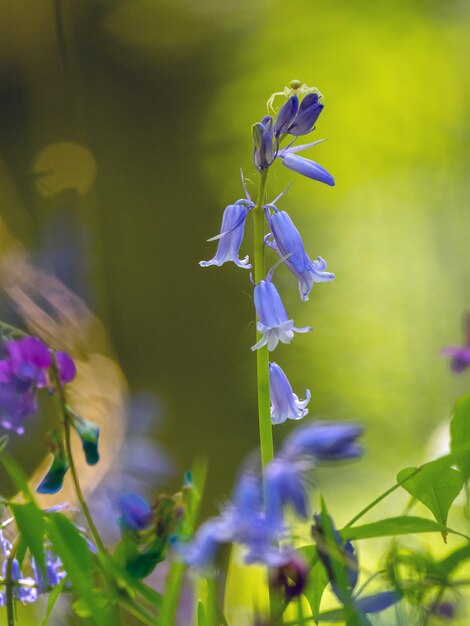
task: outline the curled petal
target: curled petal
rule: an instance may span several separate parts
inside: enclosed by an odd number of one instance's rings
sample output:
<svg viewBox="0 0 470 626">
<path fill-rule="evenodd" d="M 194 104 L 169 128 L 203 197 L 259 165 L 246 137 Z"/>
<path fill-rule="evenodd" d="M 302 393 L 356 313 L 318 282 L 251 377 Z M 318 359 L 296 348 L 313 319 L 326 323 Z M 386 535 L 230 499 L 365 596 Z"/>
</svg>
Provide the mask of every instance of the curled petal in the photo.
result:
<svg viewBox="0 0 470 626">
<path fill-rule="evenodd" d="M 269 364 L 270 386 L 271 414 L 271 420 L 273 424 L 283 423 L 287 419 L 299 420 L 309 413 L 307 408 L 311 395 L 309 390 L 306 390 L 306 400 L 300 401 L 297 395 L 293 393 L 292 388 L 287 377 L 280 366 L 273 362 Z"/>
</svg>

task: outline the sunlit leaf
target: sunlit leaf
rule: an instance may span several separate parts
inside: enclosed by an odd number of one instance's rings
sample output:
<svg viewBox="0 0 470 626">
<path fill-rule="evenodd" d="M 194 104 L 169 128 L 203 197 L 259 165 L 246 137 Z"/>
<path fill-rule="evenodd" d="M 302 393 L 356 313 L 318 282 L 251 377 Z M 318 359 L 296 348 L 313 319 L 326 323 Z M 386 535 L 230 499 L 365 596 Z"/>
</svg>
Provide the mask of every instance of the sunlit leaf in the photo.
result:
<svg viewBox="0 0 470 626">
<path fill-rule="evenodd" d="M 318 623 L 318 619 L 320 611 L 321 600 L 325 589 L 329 582 L 327 573 L 321 562 L 318 559 L 314 564 L 309 573 L 307 583 L 303 593 L 310 606 L 315 623 Z"/>
<path fill-rule="evenodd" d="M 93 588 L 94 577 L 93 572 L 92 556 L 87 543 L 73 523 L 61 513 L 47 513 L 45 517 L 47 533 L 52 543 L 54 550 L 63 562 L 64 568 L 72 582 L 73 588 L 93 620 L 99 626 L 111 626 L 113 621 L 109 610 L 97 596 Z"/>
<path fill-rule="evenodd" d="M 43 513 L 32 501 L 25 504 L 20 504 L 14 503 L 10 505 L 15 518 L 17 526 L 22 538 L 35 560 L 36 564 L 41 572 L 45 571 L 44 537 L 45 531 L 45 525 Z"/>
<path fill-rule="evenodd" d="M 345 538 L 354 540 L 370 538 L 392 536 L 406 534 L 437 532 L 441 532 L 443 529 L 442 525 L 432 520 L 414 516 L 399 516 L 385 519 L 363 525 L 347 528 L 340 532 Z M 447 527 L 447 532 L 465 536 L 460 533 Z"/>
<path fill-rule="evenodd" d="M 416 468 L 406 468 L 399 472 L 397 479 L 408 493 L 425 505 L 433 514 L 437 522 L 446 528 L 448 513 L 452 503 L 459 494 L 464 484 L 463 474 L 459 471 L 442 465 L 441 458 L 421 466 L 418 473 Z M 447 533 L 444 529 L 442 533 L 445 541 Z"/>
</svg>

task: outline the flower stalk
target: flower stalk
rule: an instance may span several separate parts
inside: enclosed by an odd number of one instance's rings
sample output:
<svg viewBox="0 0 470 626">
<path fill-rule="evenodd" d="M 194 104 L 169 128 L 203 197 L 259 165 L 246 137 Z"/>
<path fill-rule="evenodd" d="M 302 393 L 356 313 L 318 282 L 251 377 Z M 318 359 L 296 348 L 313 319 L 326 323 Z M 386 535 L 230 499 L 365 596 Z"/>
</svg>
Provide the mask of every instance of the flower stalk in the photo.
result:
<svg viewBox="0 0 470 626">
<path fill-rule="evenodd" d="M 57 363 L 54 363 L 53 370 L 63 424 L 64 430 L 65 447 L 70 466 L 70 471 L 75 492 L 82 511 L 85 517 L 91 534 L 96 546 L 100 553 L 106 556 L 107 552 L 95 525 L 82 491 L 72 451 L 71 438 L 71 417 L 67 410 L 67 406 L 64 389 L 60 381 L 57 370 Z"/>
<path fill-rule="evenodd" d="M 268 346 L 264 345 L 261 349 L 256 350 L 257 368 L 258 412 L 260 439 L 261 458 L 263 470 L 273 459 L 274 454 L 270 408 L 269 367 L 269 357 Z M 265 261 L 265 246 L 264 242 L 265 230 L 264 202 L 267 174 L 268 170 L 266 169 L 260 172 L 260 179 L 256 203 L 253 212 L 254 242 L 254 278 L 256 284 L 265 279 L 266 274 Z M 257 342 L 262 338 L 262 334 L 257 330 Z"/>
</svg>

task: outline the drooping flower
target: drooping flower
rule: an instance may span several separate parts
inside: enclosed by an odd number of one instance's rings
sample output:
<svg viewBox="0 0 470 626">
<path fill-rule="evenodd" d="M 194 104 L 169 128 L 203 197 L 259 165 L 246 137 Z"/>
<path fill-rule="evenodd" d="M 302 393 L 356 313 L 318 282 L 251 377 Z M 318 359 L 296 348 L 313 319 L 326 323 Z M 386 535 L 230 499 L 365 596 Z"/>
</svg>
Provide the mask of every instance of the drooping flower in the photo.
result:
<svg viewBox="0 0 470 626">
<path fill-rule="evenodd" d="M 272 361 L 269 365 L 270 391 L 271 411 L 271 420 L 272 424 L 279 424 L 284 422 L 288 419 L 299 420 L 309 413 L 307 407 L 311 397 L 310 390 L 306 390 L 306 400 L 299 400 L 298 396 L 294 393 L 287 377 L 281 367 Z"/>
<path fill-rule="evenodd" d="M 326 184 L 334 187 L 335 183 L 333 176 L 327 170 L 317 163 L 304 157 L 298 156 L 297 152 L 301 151 L 314 146 L 325 140 L 320 140 L 312 143 L 296 146 L 290 146 L 284 149 L 278 151 L 277 156 L 282 159 L 283 165 L 292 170 L 302 175 Z"/>
<path fill-rule="evenodd" d="M 24 433 L 24 420 L 30 415 L 37 411 L 37 404 L 36 393 L 38 389 L 45 388 L 53 389 L 49 372 L 53 365 L 55 357 L 58 376 L 62 384 L 70 382 L 75 376 L 76 370 L 72 359 L 64 352 L 53 353 L 41 340 L 35 337 L 24 337 L 17 340 L 9 340 L 4 343 L 5 357 L 0 362 L 0 423 L 4 428 L 13 430 L 20 434 Z"/>
<path fill-rule="evenodd" d="M 287 438 L 281 453 L 287 458 L 295 459 L 303 455 L 311 456 L 317 461 L 321 462 L 342 460 L 355 458 L 361 456 L 364 449 L 355 441 L 363 432 L 363 427 L 357 424 L 341 423 L 315 422 L 297 429 Z"/>
<path fill-rule="evenodd" d="M 320 257 L 313 261 L 306 254 L 303 242 L 300 234 L 289 215 L 284 211 L 279 211 L 273 204 L 265 206 L 268 222 L 272 232 L 265 237 L 265 243 L 279 254 L 284 263 L 297 279 L 301 300 L 307 301 L 314 283 L 331 282 L 336 277 L 333 273 L 325 271 L 327 266 L 326 262 Z"/>
<path fill-rule="evenodd" d="M 228 205 L 225 210 L 223 216 L 220 234 L 208 241 L 219 240 L 218 248 L 214 257 L 208 261 L 200 261 L 200 266 L 203 267 L 214 265 L 220 266 L 228 261 L 232 261 L 238 266 L 247 269 L 252 267 L 247 256 L 242 261 L 239 257 L 239 250 L 243 239 L 245 223 L 248 212 L 255 205 L 250 200 L 240 199 L 232 205 Z"/>
<path fill-rule="evenodd" d="M 287 318 L 287 314 L 279 294 L 272 281 L 269 273 L 265 280 L 261 280 L 255 287 L 254 292 L 254 301 L 258 319 L 257 326 L 257 331 L 263 335 L 259 341 L 251 349 L 256 350 L 268 344 L 268 350 L 273 351 L 281 340 L 282 343 L 290 343 L 294 336 L 294 332 L 304 333 L 312 330 L 311 327 L 298 328 L 294 326 L 293 320 Z"/>
</svg>

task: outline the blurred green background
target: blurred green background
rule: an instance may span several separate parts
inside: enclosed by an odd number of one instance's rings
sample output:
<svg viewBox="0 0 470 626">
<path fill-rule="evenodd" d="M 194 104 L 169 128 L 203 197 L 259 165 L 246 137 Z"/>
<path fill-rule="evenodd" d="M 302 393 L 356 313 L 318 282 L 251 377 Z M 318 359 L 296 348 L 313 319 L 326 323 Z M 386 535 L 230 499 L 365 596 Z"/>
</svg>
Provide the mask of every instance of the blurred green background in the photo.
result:
<svg viewBox="0 0 470 626">
<path fill-rule="evenodd" d="M 250 125 L 266 114 L 265 100 L 295 77 L 321 89 L 326 107 L 317 125 L 316 137 L 329 139 L 308 154 L 334 174 L 337 185 L 332 189 L 303 178 L 277 165 L 269 181 L 269 197 L 275 197 L 291 180 L 295 184 L 282 202 L 298 226 L 311 256 L 322 255 L 336 274 L 335 283 L 315 286 L 308 304 L 301 304 L 293 277 L 281 267 L 276 276 L 287 310 L 300 327 L 311 323 L 315 331 L 275 350 L 275 360 L 283 365 L 300 397 L 307 386 L 312 391 L 311 414 L 334 420 L 358 420 L 366 424 L 366 458 L 356 465 L 320 473 L 318 480 L 344 518 L 390 483 L 400 468 L 421 462 L 431 451 L 429 439 L 440 423 L 447 419 L 454 400 L 469 387 L 469 376 L 454 377 L 439 352 L 443 345 L 462 342 L 461 313 L 470 306 L 469 211 L 469 4 L 461 1 L 403 0 L 313 2 L 309 0 L 79 0 L 0 0 L 0 212 L 10 232 L 30 250 L 39 264 L 53 256 L 65 282 L 85 299 L 104 324 L 132 391 L 152 389 L 164 407 L 159 439 L 174 458 L 178 469 L 172 487 L 197 456 L 209 459 L 209 477 L 205 510 L 209 514 L 230 490 L 240 462 L 257 444 L 253 308 L 249 274 L 232 266 L 202 270 L 197 261 L 212 258 L 215 246 L 204 241 L 218 232 L 223 207 L 241 197 L 239 166 L 254 181 Z M 44 450 L 32 438 L 23 440 L 32 465 L 40 461 Z M 284 439 L 290 424 L 275 428 L 276 442 Z M 251 231 L 249 227 L 243 253 L 249 253 Z"/>
</svg>

